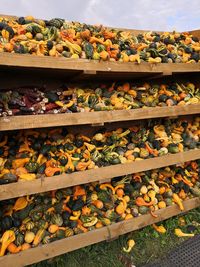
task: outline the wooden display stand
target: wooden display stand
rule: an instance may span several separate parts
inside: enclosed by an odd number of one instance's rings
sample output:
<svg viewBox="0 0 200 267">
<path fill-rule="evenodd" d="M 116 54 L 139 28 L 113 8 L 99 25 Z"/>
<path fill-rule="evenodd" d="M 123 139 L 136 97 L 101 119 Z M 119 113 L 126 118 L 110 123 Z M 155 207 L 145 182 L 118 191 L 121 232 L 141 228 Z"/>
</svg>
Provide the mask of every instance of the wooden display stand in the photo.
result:
<svg viewBox="0 0 200 267">
<path fill-rule="evenodd" d="M 200 73 L 200 63 L 192 64 L 175 63 L 169 64 L 162 63 L 158 64 L 141 63 L 99 62 L 87 60 L 45 57 L 4 53 L 0 53 L 0 69 L 6 73 L 26 71 L 27 74 L 33 71 L 40 73 L 56 72 L 59 76 L 72 77 L 79 79 L 93 78 L 98 79 L 106 78 L 115 79 L 119 77 L 123 79 L 133 78 L 162 77 L 174 74 L 183 74 Z M 27 182 L 19 182 L 0 186 L 0 200 L 13 198 L 25 195 L 43 192 L 47 191 L 95 181 L 101 181 L 109 178 L 154 169 L 200 158 L 200 149 L 196 149 L 190 151 L 158 157 L 136 162 L 105 167 L 81 172 L 77 172 L 70 174 L 63 174 Z M 95 125 L 107 123 L 119 122 L 125 124 L 138 120 L 144 119 L 196 114 L 200 113 L 200 103 L 195 105 L 166 107 L 144 108 L 135 110 L 107 111 L 95 112 L 91 113 L 34 115 L 0 118 L 0 131 L 36 128 L 60 126 L 70 126 L 73 130 L 73 125 L 82 125 L 80 128 L 84 129 L 88 125 Z M 181 213 L 176 205 L 171 206 L 157 211 L 158 218 L 155 218 L 150 215 L 145 215 L 125 221 L 117 223 L 89 232 L 70 237 L 15 254 L 0 257 L 0 266 L 18 267 L 27 265 L 59 255 L 73 250 L 121 235 L 126 233 L 163 220 Z M 200 206 L 200 201 L 199 197 L 184 201 L 185 212 Z M 1 74 L 2 78 L 0 87 L 4 87 L 9 86 L 9 82 L 6 81 Z M 17 82 L 15 86 L 24 82 L 17 79 L 17 75 L 13 74 Z M 200 36 L 200 31 L 192 31 L 195 35 Z M 133 30 L 136 33 L 141 32 Z"/>
</svg>

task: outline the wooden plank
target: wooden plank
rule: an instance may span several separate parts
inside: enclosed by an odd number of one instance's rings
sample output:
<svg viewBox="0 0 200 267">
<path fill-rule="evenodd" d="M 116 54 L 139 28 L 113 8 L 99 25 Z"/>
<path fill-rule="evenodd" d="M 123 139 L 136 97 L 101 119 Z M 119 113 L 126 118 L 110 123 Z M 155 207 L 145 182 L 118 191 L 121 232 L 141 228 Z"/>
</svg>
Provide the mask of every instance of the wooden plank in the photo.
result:
<svg viewBox="0 0 200 267">
<path fill-rule="evenodd" d="M 7 255 L 0 258 L 0 266 L 19 267 L 31 264 L 54 257 L 74 250 L 106 240 L 113 239 L 123 234 L 137 230 L 149 225 L 165 220 L 169 218 L 198 207 L 200 206 L 200 198 L 195 198 L 184 201 L 183 204 L 185 209 L 182 213 L 176 205 L 170 206 L 164 209 L 161 209 L 155 212 L 158 216 L 156 219 L 149 214 L 143 215 L 136 218 L 131 219 L 109 225 L 109 226 L 94 230 L 86 233 L 80 234 L 44 245 L 21 252 L 17 254 Z"/>
<path fill-rule="evenodd" d="M 194 104 L 192 105 L 179 106 L 167 107 L 163 107 L 143 108 L 131 110 L 100 111 L 98 112 L 88 112 L 65 114 L 56 114 L 34 115 L 28 115 L 4 117 L 0 117 L 0 131 L 11 130 L 24 129 L 37 128 L 57 126 L 82 125 L 84 124 L 101 125 L 108 122 L 126 121 L 153 118 L 165 117 L 182 115 L 191 114 L 196 114 L 200 113 L 200 104 Z"/>
<path fill-rule="evenodd" d="M 51 177 L 46 177 L 41 179 L 37 179 L 32 181 L 20 181 L 20 182 L 3 185 L 0 186 L 0 200 L 13 198 L 21 196 L 44 192 L 76 185 L 85 184 L 91 182 L 97 181 L 101 181 L 106 179 L 115 177 L 149 170 L 180 163 L 186 162 L 191 160 L 195 160 L 200 158 L 200 149 L 195 149 L 193 150 L 187 151 L 175 154 L 170 154 L 160 157 L 148 159 L 145 160 L 132 162 L 133 163 L 120 164 L 89 170 L 76 172 L 69 174 L 63 174 Z"/>
<path fill-rule="evenodd" d="M 129 72 L 134 73 L 160 74 L 164 72 L 165 73 L 173 73 L 196 72 L 200 72 L 200 64 L 198 63 L 191 64 L 179 63 L 166 63 L 152 64 L 145 62 L 141 63 L 141 64 L 129 62 L 128 63 L 122 62 L 103 61 L 99 61 L 83 59 L 69 59 L 61 57 L 57 58 L 46 56 L 23 55 L 11 53 L 1 52 L 0 55 L 0 66 L 4 66 L 18 68 L 31 68 L 52 69 L 84 71 L 93 71 L 105 73 L 109 73 L 113 72 L 118 73 L 125 73 Z M 94 74 L 91 75 L 94 76 Z"/>
</svg>

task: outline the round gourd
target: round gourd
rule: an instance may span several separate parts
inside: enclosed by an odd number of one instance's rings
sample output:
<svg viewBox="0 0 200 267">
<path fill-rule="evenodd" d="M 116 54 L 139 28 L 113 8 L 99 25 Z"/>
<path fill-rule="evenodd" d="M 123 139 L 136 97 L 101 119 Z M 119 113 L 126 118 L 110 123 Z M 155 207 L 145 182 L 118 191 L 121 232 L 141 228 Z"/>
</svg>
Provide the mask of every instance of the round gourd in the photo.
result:
<svg viewBox="0 0 200 267">
<path fill-rule="evenodd" d="M 25 242 L 29 244 L 32 243 L 35 237 L 35 234 L 33 232 L 27 231 L 25 235 Z"/>
<path fill-rule="evenodd" d="M 166 197 L 165 202 L 167 206 L 171 206 L 173 203 L 172 199 L 171 198 L 167 198 Z"/>
<path fill-rule="evenodd" d="M 13 225 L 13 221 L 11 216 L 6 216 L 2 218 L 1 222 L 1 226 L 2 230 L 6 230 L 10 229 Z"/>
<path fill-rule="evenodd" d="M 56 237 L 59 239 L 61 239 L 65 237 L 66 237 L 66 231 L 61 229 L 59 229 L 56 233 Z"/>
<path fill-rule="evenodd" d="M 147 187 L 144 185 L 140 188 L 140 193 L 142 194 L 146 194 L 148 191 Z"/>
<path fill-rule="evenodd" d="M 17 246 L 19 246 L 23 244 L 24 242 L 24 235 L 22 233 L 18 233 L 16 236 L 16 238 L 14 242 L 16 245 Z"/>
<path fill-rule="evenodd" d="M 28 230 L 32 230 L 34 228 L 35 224 L 33 221 L 30 221 L 26 223 L 26 229 Z"/>
<path fill-rule="evenodd" d="M 146 214 L 149 210 L 149 208 L 145 206 L 142 206 L 138 207 L 138 210 L 140 214 Z"/>
<path fill-rule="evenodd" d="M 166 208 L 166 203 L 164 201 L 160 201 L 159 203 L 158 201 L 158 205 L 159 209 Z"/>
<path fill-rule="evenodd" d="M 53 224 L 49 226 L 48 231 L 52 234 L 56 233 L 57 232 L 59 228 L 58 225 L 54 224 Z"/>
<path fill-rule="evenodd" d="M 54 224 L 58 226 L 62 226 L 63 222 L 63 220 L 60 214 L 53 214 L 51 217 L 51 224 Z"/>
<path fill-rule="evenodd" d="M 65 233 L 65 237 L 69 237 L 75 234 L 74 233 L 74 232 L 71 228 L 67 227 L 66 228 Z"/>
</svg>

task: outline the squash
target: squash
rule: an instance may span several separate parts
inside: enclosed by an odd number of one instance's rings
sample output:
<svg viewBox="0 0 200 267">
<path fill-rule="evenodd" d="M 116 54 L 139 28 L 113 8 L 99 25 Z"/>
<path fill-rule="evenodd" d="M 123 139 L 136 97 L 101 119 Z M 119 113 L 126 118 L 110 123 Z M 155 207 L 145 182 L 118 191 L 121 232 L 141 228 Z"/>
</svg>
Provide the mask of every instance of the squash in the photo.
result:
<svg viewBox="0 0 200 267">
<path fill-rule="evenodd" d="M 11 229 L 13 225 L 13 220 L 11 216 L 4 216 L 1 220 L 1 227 L 4 231 L 7 230 Z"/>
<path fill-rule="evenodd" d="M 65 233 L 65 237 L 69 237 L 74 235 L 74 232 L 71 228 L 67 227 L 66 228 Z"/>
<path fill-rule="evenodd" d="M 172 154 L 177 153 L 179 152 L 179 148 L 177 144 L 172 143 L 168 145 L 167 150 L 168 148 L 169 153 L 174 153 Z"/>
<path fill-rule="evenodd" d="M 43 212 L 42 212 L 38 210 L 33 209 L 32 211 L 31 209 L 31 212 L 29 214 L 30 217 L 33 222 L 39 221 L 42 217 L 43 216 Z"/>
<path fill-rule="evenodd" d="M 59 226 L 55 224 L 51 224 L 48 229 L 48 231 L 52 234 L 56 233 L 58 231 L 59 227 Z"/>
<path fill-rule="evenodd" d="M 25 238 L 24 238 L 26 243 L 30 244 L 31 243 L 32 243 L 35 237 L 35 234 L 33 232 L 27 231 L 25 234 Z"/>
<path fill-rule="evenodd" d="M 138 208 L 138 212 L 143 215 L 144 214 L 146 214 L 149 210 L 150 209 L 146 206 L 139 206 Z"/>
<path fill-rule="evenodd" d="M 42 219 L 37 222 L 37 227 L 39 227 L 41 229 L 47 229 L 48 227 L 48 222 Z"/>
<path fill-rule="evenodd" d="M 36 179 L 36 174 L 32 173 L 26 173 L 28 174 L 24 173 L 22 174 L 21 175 L 20 173 L 19 178 L 23 180 L 28 180 L 28 181 Z"/>
<path fill-rule="evenodd" d="M 18 253 L 21 249 L 21 246 L 19 246 L 17 247 L 12 241 L 12 244 L 11 242 L 7 248 L 8 251 L 12 254 Z"/>
<path fill-rule="evenodd" d="M 21 250 L 23 251 L 31 248 L 31 245 L 27 243 L 25 243 L 21 245 Z"/>
<path fill-rule="evenodd" d="M 30 221 L 26 223 L 26 228 L 27 230 L 31 230 L 35 227 L 35 223 L 32 221 Z M 27 241 L 27 243 L 28 243 L 28 242 Z"/>
<path fill-rule="evenodd" d="M 96 208 L 101 209 L 105 206 L 104 205 L 102 201 L 100 200 L 96 200 L 93 202 L 93 206 L 94 204 Z"/>
<path fill-rule="evenodd" d="M 151 202 L 145 202 L 145 200 L 141 197 L 137 197 L 135 201 L 135 204 L 140 207 L 141 206 L 148 206 L 146 207 L 153 205 L 153 204 L 152 200 Z"/>
<path fill-rule="evenodd" d="M 26 163 L 25 166 L 24 166 L 26 170 L 30 173 L 36 173 L 39 166 L 37 162 L 34 162 L 30 161 Z"/>
<path fill-rule="evenodd" d="M 143 194 L 147 194 L 148 190 L 146 186 L 144 184 L 140 189 L 140 193 Z"/>
<path fill-rule="evenodd" d="M 23 209 L 13 213 L 13 217 L 15 220 L 15 218 L 20 220 L 24 220 L 27 216 L 28 218 L 29 213 L 33 208 L 35 206 L 34 203 L 31 203 L 28 205 Z"/>
<path fill-rule="evenodd" d="M 59 239 L 61 239 L 65 237 L 65 229 L 59 229 L 56 233 L 56 237 Z"/>
<path fill-rule="evenodd" d="M 45 234 L 45 229 L 39 229 L 36 234 L 33 241 L 33 246 L 35 246 L 39 245 L 39 244 L 42 240 Z"/>
<path fill-rule="evenodd" d="M 14 242 L 17 247 L 22 245 L 24 242 L 24 235 L 22 233 L 18 233 L 17 235 L 16 233 L 16 238 Z"/>
<path fill-rule="evenodd" d="M 9 172 L 7 173 L 5 173 L 0 180 L 0 184 L 5 184 L 10 183 L 17 182 L 17 176 L 16 175 Z"/>
<path fill-rule="evenodd" d="M 184 210 L 184 205 L 183 207 L 182 201 L 176 193 L 173 193 L 173 201 L 179 206 L 180 210 L 184 211 L 182 210 Z"/>
<path fill-rule="evenodd" d="M 194 237 L 194 234 L 188 233 L 183 233 L 181 229 L 177 228 L 174 230 L 175 235 L 179 237 Z"/>
<path fill-rule="evenodd" d="M 165 234 L 166 232 L 166 230 L 163 225 L 158 226 L 155 224 L 152 225 L 154 229 L 158 232 L 162 234 Z"/>
<path fill-rule="evenodd" d="M 6 251 L 6 250 L 10 244 L 14 241 L 15 241 L 15 235 L 14 231 L 10 230 L 8 230 L 4 232 L 0 240 L 1 244 L 0 252 L 0 256 L 4 256 L 4 255 Z"/>
<path fill-rule="evenodd" d="M 13 210 L 16 211 L 24 209 L 28 204 L 27 198 L 25 197 L 21 197 L 17 199 L 14 205 Z"/>
<path fill-rule="evenodd" d="M 50 220 L 51 224 L 54 224 L 59 226 L 62 226 L 63 222 L 62 216 L 59 214 L 52 214 L 51 218 L 51 222 Z"/>
<path fill-rule="evenodd" d="M 165 201 L 159 201 L 158 203 L 158 207 L 159 209 L 166 208 L 166 204 Z"/>
<path fill-rule="evenodd" d="M 30 159 L 28 158 L 19 158 L 21 159 L 16 159 L 12 161 L 12 165 L 13 169 L 16 169 L 20 167 L 24 167 L 27 162 L 29 162 Z"/>
<path fill-rule="evenodd" d="M 135 241 L 133 239 L 129 239 L 127 243 L 128 247 L 128 248 L 123 247 L 123 251 L 127 253 L 130 253 L 133 248 L 135 245 Z"/>
</svg>

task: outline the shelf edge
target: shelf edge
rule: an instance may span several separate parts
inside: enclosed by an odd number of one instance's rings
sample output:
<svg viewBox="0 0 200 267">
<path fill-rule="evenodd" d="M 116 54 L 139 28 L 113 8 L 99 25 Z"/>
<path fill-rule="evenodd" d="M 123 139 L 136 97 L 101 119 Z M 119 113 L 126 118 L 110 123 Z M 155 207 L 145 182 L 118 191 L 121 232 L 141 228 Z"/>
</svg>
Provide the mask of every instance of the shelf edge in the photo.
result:
<svg viewBox="0 0 200 267">
<path fill-rule="evenodd" d="M 122 110 L 90 112 L 72 113 L 60 114 L 30 115 L 12 116 L 4 117 L 0 117 L 0 131 L 27 129 L 62 126 L 78 125 L 91 124 L 96 124 L 101 123 L 101 124 L 114 122 L 121 121 L 127 121 L 145 119 L 165 117 L 175 116 L 196 114 L 200 113 L 200 104 L 192 104 L 190 105 L 179 106 L 165 107 L 155 107 L 143 108 L 128 110 Z"/>
<path fill-rule="evenodd" d="M 172 165 L 198 159 L 200 158 L 200 149 L 191 150 L 174 154 L 169 154 L 161 157 L 157 157 L 144 160 L 130 163 L 113 165 L 96 169 L 88 170 L 80 172 L 76 172 L 69 174 L 64 174 L 58 175 L 51 177 L 47 177 L 31 181 L 27 181 L 12 183 L 4 185 L 0 185 L 0 200 L 3 200 L 32 194 L 45 192 L 53 190 L 58 189 L 69 187 L 76 185 L 85 184 L 90 182 L 101 181 L 106 179 L 129 174 L 140 172 Z"/>
<path fill-rule="evenodd" d="M 183 202 L 184 207 L 184 211 L 180 211 L 176 205 L 173 205 L 155 212 L 159 216 L 156 218 L 152 217 L 150 214 L 142 215 L 136 218 L 131 219 L 116 223 L 102 228 L 87 232 L 87 233 L 80 234 L 44 245 L 21 252 L 17 254 L 7 255 L 0 258 L 0 265 L 3 266 L 16 267 L 20 267 L 31 264 L 54 257 L 68 252 L 82 248 L 86 246 L 94 244 L 103 241 L 108 240 L 108 241 L 112 238 L 118 237 L 121 235 L 140 229 L 144 227 L 167 219 L 185 212 L 200 206 L 200 198 L 193 198 Z"/>
</svg>

